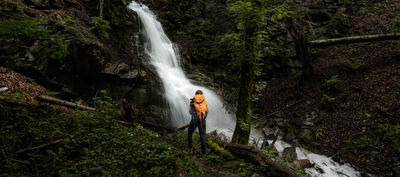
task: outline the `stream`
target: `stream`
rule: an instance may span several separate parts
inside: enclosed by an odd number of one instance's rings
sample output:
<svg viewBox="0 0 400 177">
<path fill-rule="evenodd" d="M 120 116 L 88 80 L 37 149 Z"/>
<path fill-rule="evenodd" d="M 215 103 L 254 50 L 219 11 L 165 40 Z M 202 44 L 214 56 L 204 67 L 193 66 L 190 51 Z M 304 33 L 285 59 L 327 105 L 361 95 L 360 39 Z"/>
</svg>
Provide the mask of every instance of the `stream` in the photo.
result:
<svg viewBox="0 0 400 177">
<path fill-rule="evenodd" d="M 232 136 L 236 121 L 235 115 L 227 113 L 223 106 L 223 99 L 213 91 L 202 86 L 193 84 L 186 76 L 180 64 L 180 57 L 175 45 L 168 38 L 153 12 L 145 5 L 133 2 L 127 6 L 138 14 L 140 20 L 141 32 L 144 38 L 144 51 L 150 63 L 155 69 L 162 82 L 164 91 L 165 99 L 170 114 L 172 126 L 178 127 L 190 123 L 189 104 L 189 99 L 193 97 L 196 90 L 202 90 L 207 101 L 209 112 L 207 119 L 207 132 L 217 130 L 217 133 L 223 133 L 228 139 Z M 300 147 L 296 147 L 297 159 L 309 159 L 314 164 L 314 168 L 305 168 L 306 173 L 313 177 L 357 177 L 362 175 L 348 164 L 340 164 L 325 156 L 312 153 Z M 278 140 L 275 144 L 276 149 L 281 153 L 285 147 L 290 147 L 290 144 Z M 252 131 L 252 138 L 258 138 L 263 139 L 262 133 L 256 129 Z"/>
</svg>

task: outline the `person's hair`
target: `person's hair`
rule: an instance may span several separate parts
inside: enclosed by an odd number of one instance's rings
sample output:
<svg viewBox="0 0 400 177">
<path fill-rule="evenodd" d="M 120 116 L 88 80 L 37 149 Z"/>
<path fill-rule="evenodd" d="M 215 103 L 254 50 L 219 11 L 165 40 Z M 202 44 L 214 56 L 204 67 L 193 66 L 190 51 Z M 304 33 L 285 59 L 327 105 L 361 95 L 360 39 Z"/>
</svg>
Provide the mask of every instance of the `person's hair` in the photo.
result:
<svg viewBox="0 0 400 177">
<path fill-rule="evenodd" d="M 203 92 L 201 90 L 197 90 L 195 94 L 198 95 L 196 94 L 201 94 L 202 96 Z"/>
</svg>

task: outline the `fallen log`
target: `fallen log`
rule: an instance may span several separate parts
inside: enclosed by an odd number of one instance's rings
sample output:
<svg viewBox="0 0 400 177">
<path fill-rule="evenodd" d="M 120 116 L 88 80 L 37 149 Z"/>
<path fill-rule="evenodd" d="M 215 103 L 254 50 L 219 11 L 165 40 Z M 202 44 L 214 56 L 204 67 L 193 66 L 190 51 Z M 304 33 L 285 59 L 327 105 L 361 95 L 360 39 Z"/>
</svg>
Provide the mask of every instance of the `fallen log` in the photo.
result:
<svg viewBox="0 0 400 177">
<path fill-rule="evenodd" d="M 43 95 L 36 97 L 40 100 L 51 103 L 61 105 L 66 107 L 75 108 L 79 108 L 85 110 L 96 110 L 96 108 L 86 106 L 71 102 L 63 100 L 48 96 L 44 95 Z"/>
<path fill-rule="evenodd" d="M 378 41 L 389 40 L 399 40 L 400 38 L 400 33 L 389 33 L 387 34 L 365 35 L 359 36 L 354 36 L 339 38 L 329 39 L 319 40 L 309 41 L 309 44 L 312 46 L 325 46 L 339 44 L 357 43 L 366 42 Z"/>
<path fill-rule="evenodd" d="M 258 149 L 256 147 L 239 144 L 229 143 L 222 141 L 214 141 L 216 142 L 227 150 L 234 156 L 238 158 L 244 159 L 252 163 L 257 165 L 261 165 L 263 163 L 267 165 L 269 171 L 266 171 L 266 176 L 277 176 L 294 177 L 298 177 L 294 170 L 288 167 L 282 165 L 272 160 Z"/>
<path fill-rule="evenodd" d="M 26 148 L 21 150 L 16 151 L 16 153 L 22 153 L 28 151 L 36 150 L 39 149 L 55 144 L 62 142 L 64 139 L 57 139 L 59 140 L 52 141 L 48 143 L 44 144 L 34 147 L 30 148 Z"/>
</svg>

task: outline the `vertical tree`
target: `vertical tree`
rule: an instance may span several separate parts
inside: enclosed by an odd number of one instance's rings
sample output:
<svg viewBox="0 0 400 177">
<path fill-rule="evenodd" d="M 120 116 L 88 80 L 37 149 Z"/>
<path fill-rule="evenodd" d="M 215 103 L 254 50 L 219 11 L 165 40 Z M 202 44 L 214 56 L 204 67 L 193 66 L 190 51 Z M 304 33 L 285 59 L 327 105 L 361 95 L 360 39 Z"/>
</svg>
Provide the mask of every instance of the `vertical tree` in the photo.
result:
<svg viewBox="0 0 400 177">
<path fill-rule="evenodd" d="M 233 134 L 232 141 L 233 143 L 247 144 L 249 140 L 252 111 L 251 106 L 255 85 L 255 74 L 257 66 L 263 55 L 265 55 L 264 42 L 268 38 L 266 25 L 268 20 L 276 19 L 276 17 L 281 18 L 289 14 L 283 10 L 282 6 L 271 8 L 269 0 L 239 0 L 230 4 L 229 5 L 229 10 L 235 14 L 238 19 L 237 29 L 235 33 L 227 34 L 224 39 L 231 41 L 232 51 L 232 64 L 238 66 L 240 73 L 240 84 L 236 114 L 237 120 L 236 126 Z"/>
</svg>

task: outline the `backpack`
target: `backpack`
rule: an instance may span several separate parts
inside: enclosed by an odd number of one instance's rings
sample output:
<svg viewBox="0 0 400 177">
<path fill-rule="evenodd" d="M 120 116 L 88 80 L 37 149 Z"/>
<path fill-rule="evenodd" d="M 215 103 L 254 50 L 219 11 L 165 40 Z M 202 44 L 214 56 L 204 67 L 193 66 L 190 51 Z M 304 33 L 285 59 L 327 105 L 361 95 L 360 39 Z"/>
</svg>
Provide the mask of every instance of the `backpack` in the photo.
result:
<svg viewBox="0 0 400 177">
<path fill-rule="evenodd" d="M 206 120 L 207 115 L 208 107 L 207 109 L 207 104 L 203 95 L 199 94 L 198 94 L 194 96 L 193 101 L 191 104 L 192 108 L 192 112 L 193 116 L 194 117 L 200 120 L 201 127 L 202 127 L 202 123 L 205 118 Z"/>
</svg>

